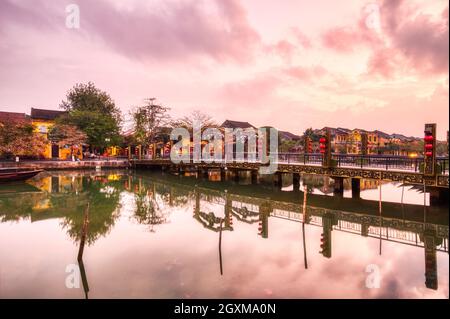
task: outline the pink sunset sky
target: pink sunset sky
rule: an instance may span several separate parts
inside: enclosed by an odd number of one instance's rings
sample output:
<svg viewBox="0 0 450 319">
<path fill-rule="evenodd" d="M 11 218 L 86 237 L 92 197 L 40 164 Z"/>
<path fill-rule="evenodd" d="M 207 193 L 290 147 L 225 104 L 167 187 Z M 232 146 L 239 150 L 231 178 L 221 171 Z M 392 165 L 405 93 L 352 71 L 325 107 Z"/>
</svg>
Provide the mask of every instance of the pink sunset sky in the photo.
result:
<svg viewBox="0 0 450 319">
<path fill-rule="evenodd" d="M 256 126 L 270 125 L 299 134 L 309 127 L 320 128 L 324 126 L 374 129 L 422 137 L 424 122 L 437 123 L 439 138 L 445 139 L 449 124 L 449 45 L 448 2 L 439 0 L 427 1 L 399 0 L 377 1 L 355 0 L 338 1 L 324 0 L 197 0 L 161 1 L 78 0 L 66 1 L 36 0 L 1 0 L 0 8 L 0 111 L 29 112 L 31 107 L 57 109 L 65 94 L 75 83 L 92 81 L 101 89 L 108 92 L 126 115 L 132 106 L 140 105 L 145 97 L 155 97 L 162 103 L 172 108 L 172 116 L 177 117 L 196 110 L 211 114 L 219 123 L 226 119 L 247 121 Z M 78 4 L 80 11 L 80 29 L 66 27 L 66 5 Z"/>
</svg>

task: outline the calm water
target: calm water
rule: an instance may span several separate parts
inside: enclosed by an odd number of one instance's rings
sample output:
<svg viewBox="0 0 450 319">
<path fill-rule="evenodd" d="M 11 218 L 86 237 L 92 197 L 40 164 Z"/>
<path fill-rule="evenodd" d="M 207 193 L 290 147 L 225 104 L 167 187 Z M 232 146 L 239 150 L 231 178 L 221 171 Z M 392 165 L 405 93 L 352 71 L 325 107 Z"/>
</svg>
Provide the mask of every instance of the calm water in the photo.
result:
<svg viewBox="0 0 450 319">
<path fill-rule="evenodd" d="M 332 196 L 332 180 L 318 176 L 303 176 L 301 189 L 307 188 L 307 208 L 303 211 L 304 192 L 294 191 L 288 175 L 281 191 L 274 188 L 268 178 L 255 187 L 243 175 L 240 183 L 218 182 L 219 176 L 211 174 L 208 179 L 146 172 L 112 171 L 45 172 L 27 183 L 0 186 L 0 298 L 175 298 L 449 298 L 448 208 L 423 207 L 424 195 L 418 190 L 392 183 L 381 184 L 382 205 L 379 213 L 380 190 L 375 181 L 363 181 L 360 199 L 351 199 L 350 184 L 341 199 Z M 325 237 L 324 252 L 320 247 L 322 233 Z"/>
</svg>

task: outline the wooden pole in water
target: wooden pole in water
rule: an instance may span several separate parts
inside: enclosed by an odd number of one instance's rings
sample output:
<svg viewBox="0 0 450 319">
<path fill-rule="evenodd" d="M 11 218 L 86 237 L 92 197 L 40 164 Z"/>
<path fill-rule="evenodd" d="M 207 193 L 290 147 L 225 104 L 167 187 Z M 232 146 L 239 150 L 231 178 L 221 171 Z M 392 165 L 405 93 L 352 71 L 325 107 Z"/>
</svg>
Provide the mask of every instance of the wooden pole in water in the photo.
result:
<svg viewBox="0 0 450 319">
<path fill-rule="evenodd" d="M 382 253 L 382 201 L 382 179 L 381 175 L 380 173 L 380 178 L 378 183 L 379 185 L 379 233 L 380 231 L 379 238 L 379 255 L 383 254 Z"/>
<path fill-rule="evenodd" d="M 82 260 L 84 250 L 85 242 L 85 241 L 87 234 L 89 222 L 89 202 L 85 211 L 85 213 L 84 218 L 81 235 L 80 246 L 77 259 L 78 259 L 78 261 Z"/>
<path fill-rule="evenodd" d="M 307 194 L 307 187 L 308 186 L 304 185 L 304 194 L 302 211 L 303 215 L 302 231 L 303 243 L 304 261 L 304 265 L 305 269 L 308 269 L 307 256 L 306 247 L 305 228 L 306 218 L 306 214 Z"/>
<path fill-rule="evenodd" d="M 225 220 L 221 219 L 220 225 L 219 240 L 219 253 L 220 271 L 221 275 L 223 275 L 223 271 L 222 254 L 222 247 L 221 249 L 222 243 L 222 239 L 223 221 Z"/>
<path fill-rule="evenodd" d="M 79 266 L 81 278 L 82 279 L 83 287 L 85 295 L 85 298 L 88 299 L 89 286 L 83 261 L 83 254 L 84 250 L 85 242 L 87 236 L 89 221 L 89 202 L 85 211 L 85 213 L 84 218 L 81 235 L 80 245 L 78 254 L 77 258 Z"/>
<path fill-rule="evenodd" d="M 401 203 L 402 210 L 402 214 L 403 224 L 405 224 L 405 220 L 404 207 L 404 184 L 403 182 L 402 188 Z"/>
<path fill-rule="evenodd" d="M 426 222 L 426 212 L 427 214 L 426 205 L 426 183 L 424 178 L 423 182 L 423 186 L 424 200 L 423 204 L 424 208 L 424 225 Z"/>
</svg>

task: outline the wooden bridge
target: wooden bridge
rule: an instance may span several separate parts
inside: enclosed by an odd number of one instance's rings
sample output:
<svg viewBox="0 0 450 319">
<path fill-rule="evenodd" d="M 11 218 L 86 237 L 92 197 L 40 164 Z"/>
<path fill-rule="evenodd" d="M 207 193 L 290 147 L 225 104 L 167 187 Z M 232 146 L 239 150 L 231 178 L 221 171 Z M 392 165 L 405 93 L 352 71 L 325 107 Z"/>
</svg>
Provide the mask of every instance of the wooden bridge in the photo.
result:
<svg viewBox="0 0 450 319">
<path fill-rule="evenodd" d="M 323 154 L 278 153 L 275 157 L 276 161 L 276 171 L 273 175 L 275 184 L 282 186 L 283 175 L 293 174 L 294 189 L 300 186 L 300 174 L 315 174 L 329 176 L 335 180 L 334 193 L 342 196 L 344 179 L 352 178 L 352 193 L 355 197 L 359 197 L 360 189 L 359 179 L 371 179 L 381 181 L 394 181 L 423 187 L 430 195 L 432 205 L 448 203 L 449 175 L 449 157 L 436 158 L 436 165 L 439 169 L 432 175 L 423 174 L 424 159 L 418 157 L 414 158 L 398 156 L 360 155 L 353 155 L 331 154 L 331 165 L 327 166 L 323 165 Z M 266 165 L 258 161 L 245 160 L 239 161 L 230 161 L 222 160 L 209 163 L 204 162 L 198 163 L 191 161 L 175 164 L 167 157 L 149 159 L 130 159 L 131 166 L 135 168 L 160 169 L 179 173 L 188 172 L 197 172 L 200 176 L 204 176 L 210 171 L 220 171 L 223 181 L 232 173 L 234 180 L 239 180 L 239 171 L 251 171 L 252 183 L 258 183 L 259 177 L 259 167 Z"/>
</svg>

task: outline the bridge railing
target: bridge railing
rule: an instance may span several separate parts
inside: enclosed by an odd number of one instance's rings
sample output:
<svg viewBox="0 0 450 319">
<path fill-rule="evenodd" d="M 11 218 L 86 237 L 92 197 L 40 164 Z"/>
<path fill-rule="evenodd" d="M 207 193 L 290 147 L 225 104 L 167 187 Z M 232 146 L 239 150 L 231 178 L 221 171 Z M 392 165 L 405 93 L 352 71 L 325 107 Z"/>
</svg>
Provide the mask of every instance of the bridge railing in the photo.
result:
<svg viewBox="0 0 450 319">
<path fill-rule="evenodd" d="M 369 169 L 390 170 L 403 170 L 420 173 L 423 169 L 424 161 L 423 157 L 394 156 L 392 155 L 375 155 L 377 154 L 367 155 L 339 154 L 332 154 L 332 167 L 338 167 L 361 168 Z M 322 154 L 286 153 L 278 153 L 278 163 L 313 165 L 322 165 Z M 449 157 L 437 157 L 436 161 L 438 173 L 438 175 L 449 175 Z"/>
<path fill-rule="evenodd" d="M 390 169 L 397 170 L 406 170 L 415 172 L 419 172 L 421 167 L 423 164 L 423 158 L 416 157 L 396 156 L 374 155 L 357 155 L 337 154 L 333 154 L 332 157 L 337 167 L 348 167 L 371 168 L 390 170 Z"/>
<path fill-rule="evenodd" d="M 436 161 L 438 166 L 440 167 L 441 173 L 443 175 L 449 175 L 449 158 L 447 157 L 438 157 Z"/>
<path fill-rule="evenodd" d="M 424 161 L 423 157 L 393 156 L 395 155 L 379 155 L 373 154 L 369 155 L 339 154 L 334 153 L 331 157 L 332 160 L 331 165 L 335 167 L 358 168 L 365 169 L 391 170 L 401 170 L 419 173 L 423 170 Z M 275 153 L 278 164 L 316 165 L 322 165 L 323 154 L 318 153 Z M 224 155 L 222 159 L 213 161 L 216 163 L 249 162 L 259 163 L 261 161 L 256 154 L 247 152 L 241 153 L 233 152 L 233 159 L 226 159 Z M 438 175 L 449 175 L 449 157 L 437 157 L 436 162 Z M 170 160 L 170 155 L 168 154 L 156 158 L 163 159 Z M 145 157 L 142 159 L 150 159 Z M 191 154 L 191 161 L 193 160 Z"/>
</svg>

